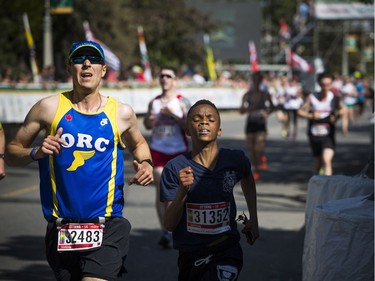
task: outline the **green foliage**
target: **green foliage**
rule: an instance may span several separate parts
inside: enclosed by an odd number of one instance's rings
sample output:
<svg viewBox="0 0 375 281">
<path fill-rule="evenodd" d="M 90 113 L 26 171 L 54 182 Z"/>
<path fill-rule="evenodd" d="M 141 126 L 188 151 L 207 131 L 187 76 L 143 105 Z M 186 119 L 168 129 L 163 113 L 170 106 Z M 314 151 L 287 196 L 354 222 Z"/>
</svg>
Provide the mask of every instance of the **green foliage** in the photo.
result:
<svg viewBox="0 0 375 281">
<path fill-rule="evenodd" d="M 197 66 L 202 69 L 205 64 L 204 51 L 199 39 L 205 33 L 212 33 L 219 28 L 221 23 L 214 20 L 207 15 L 193 7 L 192 2 L 200 2 L 196 0 L 165 0 L 161 1 L 147 0 L 73 0 L 74 10 L 73 14 L 51 14 L 53 38 L 53 51 L 57 77 L 64 78 L 68 51 L 73 42 L 86 39 L 83 28 L 83 22 L 88 21 L 94 35 L 108 46 L 120 59 L 124 71 L 136 64 L 141 66 L 141 58 L 138 44 L 137 29 L 139 25 L 143 26 L 148 55 L 151 66 L 171 65 L 176 67 L 189 66 Z M 0 72 L 8 66 L 13 67 L 15 74 L 25 71 L 30 71 L 29 52 L 26 41 L 22 18 L 23 13 L 27 13 L 29 18 L 30 26 L 36 47 L 36 56 L 39 69 L 43 64 L 43 25 L 45 5 L 45 0 L 34 1 L 24 0 L 0 0 Z M 291 27 L 296 9 L 297 1 L 265 0 L 200 0 L 216 2 L 259 2 L 263 10 L 263 31 L 267 30 L 273 36 L 277 36 L 280 28 L 279 20 L 284 19 Z M 334 61 L 334 65 L 340 67 L 341 49 L 334 45 L 333 33 L 322 33 L 319 40 L 321 53 L 334 47 L 336 52 L 328 52 L 327 60 Z M 303 45 L 303 55 L 313 57 L 312 32 L 310 33 L 310 41 Z M 337 21 L 328 26 L 336 25 L 340 26 L 343 22 Z M 224 63 L 245 63 L 238 61 L 228 61 Z M 366 3 L 373 3 L 373 0 L 360 0 Z"/>
<path fill-rule="evenodd" d="M 25 34 L 22 17 L 23 13 L 27 13 L 29 18 L 30 26 L 35 42 L 40 43 L 36 45 L 37 52 L 41 53 L 42 51 L 41 47 L 43 40 L 42 34 L 43 14 L 43 7 L 37 3 L 25 0 L 11 1 L 1 0 L 0 3 L 1 7 L 0 12 L 0 70 L 4 69 L 7 66 L 11 66 L 17 71 L 29 69 L 28 60 L 29 53 L 25 37 Z"/>
<path fill-rule="evenodd" d="M 263 19 L 270 19 L 272 26 L 270 27 L 273 34 L 278 34 L 278 33 L 280 27 L 279 20 L 282 19 L 291 27 L 293 22 L 293 17 L 296 12 L 296 1 L 290 1 L 270 0 L 265 0 L 263 6 Z"/>
<path fill-rule="evenodd" d="M 74 12 L 70 14 L 55 14 L 51 15 L 52 22 L 53 50 L 57 76 L 64 76 L 64 65 L 66 61 L 68 52 L 72 42 L 84 40 L 85 36 L 82 23 L 87 20 L 95 37 L 107 45 L 121 60 L 122 68 L 126 69 L 135 64 L 141 65 L 137 34 L 137 26 L 142 24 L 148 51 L 148 55 L 152 66 L 166 64 L 178 66 L 184 64 L 204 64 L 204 53 L 201 46 L 196 42 L 195 37 L 199 34 L 212 30 L 217 26 L 206 15 L 187 5 L 186 1 L 165 0 L 161 1 L 146 0 L 142 1 L 134 0 L 93 0 L 89 1 L 81 0 L 74 0 Z M 0 41 L 0 70 L 10 65 L 16 68 L 29 68 L 29 52 L 25 38 L 22 17 L 23 12 L 27 12 L 29 19 L 31 31 L 35 42 L 37 59 L 39 67 L 43 65 L 43 31 L 44 1 L 15 0 L 11 1 L 1 0 L 0 19 L 1 32 Z"/>
</svg>

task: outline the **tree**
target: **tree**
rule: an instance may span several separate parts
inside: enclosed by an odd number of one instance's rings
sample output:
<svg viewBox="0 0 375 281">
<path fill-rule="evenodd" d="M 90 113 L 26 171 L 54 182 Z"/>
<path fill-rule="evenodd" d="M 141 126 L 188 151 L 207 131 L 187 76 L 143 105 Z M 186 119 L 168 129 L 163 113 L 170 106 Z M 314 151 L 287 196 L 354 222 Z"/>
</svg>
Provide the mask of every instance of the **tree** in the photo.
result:
<svg viewBox="0 0 375 281">
<path fill-rule="evenodd" d="M 1 63 L 0 68 L 1 72 L 5 67 L 12 67 L 16 75 L 20 71 L 30 69 L 29 64 L 29 52 L 24 34 L 25 34 L 22 17 L 23 12 L 27 12 L 29 18 L 33 19 L 30 23 L 30 25 L 35 42 L 42 42 L 43 7 L 42 6 L 31 1 L 24 0 L 20 1 L 11 1 L 1 0 L 0 3 L 1 7 L 0 12 L 0 61 Z M 42 44 L 38 44 L 36 50 L 38 54 L 42 52 L 41 48 Z"/>
<path fill-rule="evenodd" d="M 68 51 L 72 42 L 84 40 L 85 36 L 83 28 L 83 21 L 87 20 L 90 24 L 91 29 L 95 36 L 103 42 L 119 57 L 124 68 L 140 63 L 140 57 L 137 38 L 137 25 L 143 25 L 151 65 L 170 64 L 176 66 L 180 66 L 184 64 L 204 64 L 204 55 L 203 48 L 195 41 L 196 34 L 209 32 L 218 26 L 204 14 L 189 6 L 185 0 L 181 1 L 168 0 L 160 1 L 146 0 L 142 1 L 134 0 L 110 1 L 104 0 L 74 0 L 74 12 L 70 14 L 52 15 L 52 22 L 54 59 L 58 76 L 63 77 Z M 43 27 L 44 1 L 15 0 L 11 1 L 0 0 L 2 5 L 0 13 L 0 23 L 2 27 L 0 39 L 0 54 L 1 68 L 8 64 L 19 68 L 28 66 L 28 51 L 23 29 L 22 16 L 24 12 L 28 12 L 31 30 L 36 46 L 38 65 L 42 66 L 43 52 Z"/>
</svg>

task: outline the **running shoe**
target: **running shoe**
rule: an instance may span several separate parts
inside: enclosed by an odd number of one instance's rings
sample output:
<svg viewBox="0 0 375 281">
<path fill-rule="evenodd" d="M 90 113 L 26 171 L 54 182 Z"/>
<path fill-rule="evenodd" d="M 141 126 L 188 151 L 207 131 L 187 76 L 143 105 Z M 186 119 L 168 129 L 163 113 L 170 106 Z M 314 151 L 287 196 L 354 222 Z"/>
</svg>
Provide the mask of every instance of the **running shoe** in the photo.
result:
<svg viewBox="0 0 375 281">
<path fill-rule="evenodd" d="M 255 181 L 261 180 L 260 179 L 260 173 L 258 171 L 254 171 L 253 173 L 253 177 Z"/>
<path fill-rule="evenodd" d="M 284 138 L 288 137 L 288 133 L 287 130 L 283 129 L 281 131 L 281 136 Z"/>
<path fill-rule="evenodd" d="M 158 242 L 158 245 L 162 247 L 164 249 L 170 249 L 171 247 L 171 237 L 170 233 L 167 232 L 167 233 L 164 232 L 162 236 Z"/>
<path fill-rule="evenodd" d="M 267 170 L 268 168 L 267 159 L 265 155 L 264 154 L 261 156 L 261 160 L 260 169 L 263 170 Z"/>
</svg>

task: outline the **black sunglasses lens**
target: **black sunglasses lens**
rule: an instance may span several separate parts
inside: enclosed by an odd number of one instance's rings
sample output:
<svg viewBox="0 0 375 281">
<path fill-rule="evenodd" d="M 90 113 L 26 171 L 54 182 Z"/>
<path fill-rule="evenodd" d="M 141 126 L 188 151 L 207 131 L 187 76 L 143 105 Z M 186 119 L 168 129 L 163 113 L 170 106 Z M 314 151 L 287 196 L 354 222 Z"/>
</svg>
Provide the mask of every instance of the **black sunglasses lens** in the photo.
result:
<svg viewBox="0 0 375 281">
<path fill-rule="evenodd" d="M 87 59 L 93 64 L 103 64 L 104 62 L 103 58 L 99 56 L 78 56 L 74 57 L 70 60 L 75 64 L 83 64 L 83 62 Z"/>
<path fill-rule="evenodd" d="M 102 64 L 103 62 L 103 61 L 102 57 L 96 56 L 89 56 L 87 57 L 91 63 L 96 64 Z"/>
<path fill-rule="evenodd" d="M 85 61 L 86 57 L 87 56 L 77 56 L 75 57 L 74 57 L 70 60 L 75 64 L 81 64 Z"/>
<path fill-rule="evenodd" d="M 169 78 L 169 79 L 174 77 L 170 76 L 172 75 L 166 74 L 161 74 L 160 77 L 161 79 L 167 77 L 165 78 Z"/>
</svg>

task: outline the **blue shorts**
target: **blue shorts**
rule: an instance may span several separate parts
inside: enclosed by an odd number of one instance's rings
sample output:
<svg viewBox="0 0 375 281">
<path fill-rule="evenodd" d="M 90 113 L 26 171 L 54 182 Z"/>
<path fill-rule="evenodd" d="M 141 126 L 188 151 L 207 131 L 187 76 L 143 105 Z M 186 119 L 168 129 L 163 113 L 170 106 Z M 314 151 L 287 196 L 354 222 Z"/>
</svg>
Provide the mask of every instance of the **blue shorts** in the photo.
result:
<svg viewBox="0 0 375 281">
<path fill-rule="evenodd" d="M 57 280 L 67 281 L 70 280 L 80 280 L 84 277 L 94 277 L 109 280 L 117 280 L 122 274 L 126 272 L 124 264 L 128 253 L 129 245 L 129 236 L 131 225 L 127 219 L 120 217 L 106 219 L 104 230 L 102 247 L 87 251 L 77 251 L 57 252 L 57 246 L 58 232 L 55 221 L 48 222 L 45 239 L 47 260 L 54 273 Z"/>
</svg>

